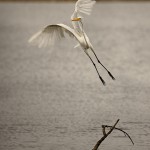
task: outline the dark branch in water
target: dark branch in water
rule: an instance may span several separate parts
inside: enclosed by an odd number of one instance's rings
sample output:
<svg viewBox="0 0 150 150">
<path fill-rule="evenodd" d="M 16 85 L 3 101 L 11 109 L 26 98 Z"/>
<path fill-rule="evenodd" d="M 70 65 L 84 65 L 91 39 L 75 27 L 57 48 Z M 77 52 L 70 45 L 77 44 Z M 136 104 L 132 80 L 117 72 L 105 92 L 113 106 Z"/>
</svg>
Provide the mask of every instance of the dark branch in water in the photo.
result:
<svg viewBox="0 0 150 150">
<path fill-rule="evenodd" d="M 119 118 L 114 125 L 109 131 L 109 132 L 106 133 L 105 130 L 105 126 L 102 125 L 103 132 L 103 136 L 96 144 L 92 150 L 97 150 L 100 145 L 111 132 L 112 132 L 119 121 Z"/>
<path fill-rule="evenodd" d="M 134 145 L 134 143 L 132 139 L 131 138 L 128 133 L 127 133 L 121 129 L 120 128 L 116 128 L 116 126 L 119 121 L 119 118 L 113 126 L 103 125 L 102 126 L 103 137 L 98 141 L 92 150 L 97 150 L 101 143 L 106 139 L 109 134 L 111 134 L 111 132 L 115 129 L 120 131 L 124 133 L 125 135 L 126 136 L 130 139 L 133 145 Z M 110 128 L 110 130 L 106 133 L 105 129 L 107 128 Z"/>
</svg>

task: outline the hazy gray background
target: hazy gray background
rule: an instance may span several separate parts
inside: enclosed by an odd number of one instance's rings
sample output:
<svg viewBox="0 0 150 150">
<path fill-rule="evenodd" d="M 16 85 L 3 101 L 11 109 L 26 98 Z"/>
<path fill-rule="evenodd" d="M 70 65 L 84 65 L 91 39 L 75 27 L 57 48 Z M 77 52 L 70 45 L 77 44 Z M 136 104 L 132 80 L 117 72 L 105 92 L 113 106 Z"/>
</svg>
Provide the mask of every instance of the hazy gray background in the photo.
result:
<svg viewBox="0 0 150 150">
<path fill-rule="evenodd" d="M 125 129 L 131 136 L 135 143 L 134 148 L 129 140 L 122 134 L 116 131 L 102 144 L 101 149 L 106 150 L 150 150 L 150 79 L 150 55 L 149 51 L 150 47 L 150 3 L 97 3 L 94 8 L 91 17 L 86 17 L 84 21 L 86 27 L 85 29 L 93 44 L 96 52 L 101 60 L 111 71 L 116 78 L 115 83 L 111 80 L 103 69 L 99 66 L 99 71 L 106 81 L 107 85 L 106 88 L 102 85 L 90 61 L 81 49 L 72 49 L 77 42 L 70 40 L 63 40 L 65 42 L 52 48 L 39 49 L 28 44 L 28 40 L 31 35 L 46 25 L 56 23 L 70 23 L 70 17 L 74 8 L 74 3 L 61 3 L 57 4 L 53 3 L 0 3 L 0 150 L 78 150 L 82 149 L 87 150 L 91 150 L 98 139 L 102 136 L 101 125 L 106 124 L 111 125 L 119 118 L 121 119 L 118 126 Z"/>
</svg>

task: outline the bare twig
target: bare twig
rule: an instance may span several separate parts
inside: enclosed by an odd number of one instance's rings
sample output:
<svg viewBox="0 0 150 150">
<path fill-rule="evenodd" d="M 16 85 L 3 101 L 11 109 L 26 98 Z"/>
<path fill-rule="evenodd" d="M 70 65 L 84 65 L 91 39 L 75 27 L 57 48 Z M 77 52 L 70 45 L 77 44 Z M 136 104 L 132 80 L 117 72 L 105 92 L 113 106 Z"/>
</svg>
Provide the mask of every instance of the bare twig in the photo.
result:
<svg viewBox="0 0 150 150">
<path fill-rule="evenodd" d="M 124 133 L 126 137 L 127 136 L 129 138 L 133 145 L 134 145 L 134 143 L 132 139 L 128 133 L 123 130 L 119 128 L 117 128 L 115 127 L 114 129 L 118 130 Z M 106 128 L 110 128 L 108 127 L 112 128 L 112 126 L 105 125 Z"/>
<path fill-rule="evenodd" d="M 121 129 L 120 128 L 116 128 L 116 126 L 119 121 L 119 118 L 113 126 L 103 125 L 102 126 L 103 137 L 98 141 L 92 150 L 97 150 L 100 145 L 106 138 L 110 133 L 111 135 L 111 132 L 115 129 L 120 131 L 124 133 L 125 135 L 126 136 L 130 139 L 133 145 L 134 145 L 134 143 L 132 139 L 131 138 L 128 133 L 127 133 Z M 110 128 L 110 130 L 106 133 L 105 129 L 107 128 Z"/>
</svg>

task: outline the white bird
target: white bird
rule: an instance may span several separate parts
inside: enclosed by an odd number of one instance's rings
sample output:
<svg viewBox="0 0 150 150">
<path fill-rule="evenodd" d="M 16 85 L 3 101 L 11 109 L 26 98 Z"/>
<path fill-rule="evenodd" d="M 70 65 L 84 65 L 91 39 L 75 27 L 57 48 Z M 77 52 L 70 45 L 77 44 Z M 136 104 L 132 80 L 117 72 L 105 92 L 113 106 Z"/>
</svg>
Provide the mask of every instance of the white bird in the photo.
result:
<svg viewBox="0 0 150 150">
<path fill-rule="evenodd" d="M 84 51 L 91 61 L 96 70 L 97 73 L 103 85 L 105 85 L 105 81 L 103 79 L 100 75 L 96 66 L 94 62 L 90 56 L 88 52 L 89 48 L 92 51 L 96 58 L 99 64 L 101 64 L 103 68 L 107 71 L 110 77 L 114 80 L 116 79 L 113 76 L 101 62 L 98 58 L 96 54 L 93 49 L 93 47 L 88 37 L 84 31 L 82 20 L 83 17 L 82 14 L 90 15 L 94 4 L 95 4 L 96 1 L 94 0 L 78 0 L 75 5 L 75 9 L 71 17 L 71 21 L 73 26 L 73 28 L 70 28 L 69 26 L 62 24 L 49 25 L 40 31 L 35 34 L 29 39 L 29 43 L 34 43 L 34 44 L 39 46 L 39 48 L 44 47 L 55 44 L 56 41 L 57 43 L 60 39 L 65 37 L 65 34 L 67 34 L 71 37 L 75 37 L 78 42 L 78 44 L 75 48 L 79 46 L 81 46 Z"/>
</svg>

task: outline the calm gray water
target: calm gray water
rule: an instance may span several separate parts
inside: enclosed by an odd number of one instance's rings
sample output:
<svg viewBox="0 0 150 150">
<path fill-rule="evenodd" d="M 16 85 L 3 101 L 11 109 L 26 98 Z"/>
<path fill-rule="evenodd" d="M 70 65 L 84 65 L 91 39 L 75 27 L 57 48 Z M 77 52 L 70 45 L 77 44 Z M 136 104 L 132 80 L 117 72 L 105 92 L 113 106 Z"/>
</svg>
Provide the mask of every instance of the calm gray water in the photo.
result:
<svg viewBox="0 0 150 150">
<path fill-rule="evenodd" d="M 115 82 L 110 79 L 105 71 L 99 65 L 98 68 L 107 83 L 106 88 L 102 85 L 90 61 L 80 48 L 74 49 L 76 42 L 71 40 L 65 40 L 60 44 L 52 48 L 39 49 L 28 44 L 28 40 L 31 35 L 46 25 L 56 23 L 64 23 L 69 24 L 70 20 L 70 16 L 74 8 L 74 3 L 62 3 L 58 4 L 52 3 L 0 3 L 0 150 L 91 150 L 97 141 L 102 136 L 101 127 L 102 124 L 113 125 L 115 121 L 119 118 L 121 119 L 117 127 L 122 128 L 129 133 L 135 142 L 133 147 L 129 140 L 121 133 L 115 131 L 105 140 L 99 149 L 108 150 L 150 150 L 150 52 L 150 3 L 97 3 L 92 13 L 91 17 L 86 17 L 84 21 L 85 29 L 91 40 L 98 56 L 101 60 L 111 71 L 117 79 Z"/>
</svg>

